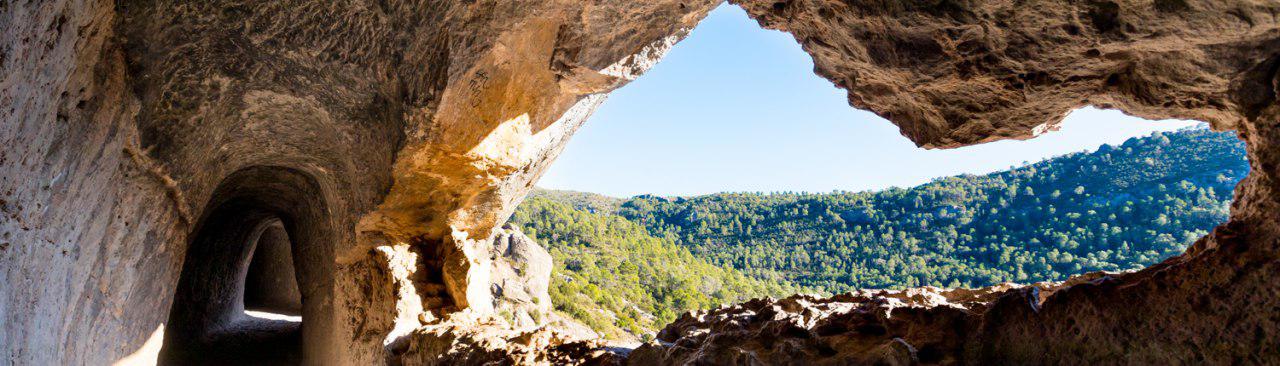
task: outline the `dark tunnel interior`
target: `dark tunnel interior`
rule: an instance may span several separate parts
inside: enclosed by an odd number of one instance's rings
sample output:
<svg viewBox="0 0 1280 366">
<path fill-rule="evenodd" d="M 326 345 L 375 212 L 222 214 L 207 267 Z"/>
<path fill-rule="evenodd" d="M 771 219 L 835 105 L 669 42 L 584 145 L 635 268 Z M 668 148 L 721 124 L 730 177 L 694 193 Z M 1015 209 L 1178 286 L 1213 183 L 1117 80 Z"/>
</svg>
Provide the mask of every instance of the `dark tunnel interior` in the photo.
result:
<svg viewBox="0 0 1280 366">
<path fill-rule="evenodd" d="M 160 357 L 161 364 L 181 365 L 198 364 L 298 364 L 304 362 L 309 346 L 313 352 L 331 336 L 328 323 L 332 310 L 332 233 L 319 185 L 307 175 L 299 171 L 281 167 L 252 167 L 231 174 L 216 189 L 190 240 L 170 314 Z"/>
</svg>

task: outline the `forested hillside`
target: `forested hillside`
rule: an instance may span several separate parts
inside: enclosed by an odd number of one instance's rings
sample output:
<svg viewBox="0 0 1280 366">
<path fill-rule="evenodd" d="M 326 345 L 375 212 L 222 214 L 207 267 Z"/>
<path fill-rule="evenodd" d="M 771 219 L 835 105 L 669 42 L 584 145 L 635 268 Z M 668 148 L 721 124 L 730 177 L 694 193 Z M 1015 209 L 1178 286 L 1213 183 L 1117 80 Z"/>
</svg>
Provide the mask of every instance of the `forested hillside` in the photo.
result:
<svg viewBox="0 0 1280 366">
<path fill-rule="evenodd" d="M 1194 129 L 1127 140 L 1121 146 L 1104 146 L 1095 152 L 1071 154 L 993 174 L 946 177 L 918 187 L 870 192 L 801 193 L 728 193 L 686 198 L 642 196 L 624 200 L 583 193 L 540 191 L 519 208 L 514 220 L 550 249 L 557 262 L 553 297 L 558 307 L 572 314 L 585 306 L 584 296 L 608 309 L 640 308 L 642 313 L 658 314 L 657 326 L 678 312 L 760 294 L 777 294 L 802 288 L 825 292 L 841 292 L 856 288 L 898 288 L 924 285 L 973 287 L 1005 282 L 1060 280 L 1072 274 L 1100 270 L 1114 271 L 1141 268 L 1183 251 L 1186 246 L 1226 219 L 1233 187 L 1248 171 L 1242 143 L 1231 134 Z M 616 322 L 624 329 L 646 332 L 654 321 L 632 326 L 643 315 L 626 315 Z M 622 263 L 659 269 L 663 272 L 639 273 Z M 697 294 L 682 294 L 674 289 L 696 289 Z"/>
<path fill-rule="evenodd" d="M 697 257 L 671 239 L 652 236 L 644 226 L 607 212 L 618 202 L 605 196 L 557 192 L 539 192 L 526 199 L 511 219 L 528 235 L 547 247 L 555 262 L 549 294 L 556 309 L 581 321 L 606 337 L 617 339 L 641 338 L 672 321 L 684 311 L 743 301 L 758 297 L 796 293 L 797 289 L 781 281 L 764 281 L 747 276 L 731 268 L 722 268 Z"/>
<path fill-rule="evenodd" d="M 1127 140 L 1120 146 L 1104 146 L 1095 152 L 1072 154 L 989 175 L 946 177 L 915 188 L 853 193 L 805 194 L 720 194 L 689 198 L 638 197 L 622 204 L 618 214 L 647 226 L 653 232 L 674 235 L 701 258 L 763 278 L 782 278 L 836 292 L 857 288 L 889 288 L 925 285 L 973 287 L 1008 281 L 1025 282 L 1062 279 L 1072 274 L 1100 270 L 1125 270 L 1146 267 L 1178 252 L 1226 219 L 1233 187 L 1248 171 L 1242 143 L 1230 134 L 1196 129 Z"/>
</svg>

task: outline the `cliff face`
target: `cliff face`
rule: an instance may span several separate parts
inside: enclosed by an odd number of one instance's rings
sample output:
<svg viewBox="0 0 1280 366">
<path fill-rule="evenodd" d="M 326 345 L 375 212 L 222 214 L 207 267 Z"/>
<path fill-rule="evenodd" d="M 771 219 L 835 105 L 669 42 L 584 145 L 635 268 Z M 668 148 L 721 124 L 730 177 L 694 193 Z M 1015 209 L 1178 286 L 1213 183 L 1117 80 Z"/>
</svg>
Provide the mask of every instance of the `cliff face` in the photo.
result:
<svg viewBox="0 0 1280 366">
<path fill-rule="evenodd" d="M 9 360 L 22 364 L 100 364 L 164 356 L 178 362 L 186 350 L 227 346 L 212 340 L 238 336 L 235 302 L 261 227 L 278 222 L 292 242 L 304 323 L 294 334 L 302 362 L 343 364 L 397 362 L 397 354 L 431 360 L 422 333 L 461 337 L 432 319 L 482 319 L 495 313 L 493 241 L 499 226 L 605 94 L 641 74 L 718 2 L 714 1 L 369 1 L 189 2 L 63 0 L 0 3 L 0 253 L 0 343 Z M 1231 220 L 1179 257 L 1134 274 L 1103 277 L 1031 296 L 1029 288 L 1000 291 L 959 310 L 930 303 L 908 308 L 919 317 L 828 333 L 803 327 L 783 335 L 867 334 L 878 341 L 795 345 L 805 357 L 864 354 L 859 347 L 925 360 L 1050 362 L 1104 360 L 1132 352 L 1135 362 L 1264 361 L 1277 356 L 1266 345 L 1280 343 L 1275 307 L 1280 306 L 1277 168 L 1280 138 L 1280 4 L 1270 1 L 868 1 L 735 1 L 766 27 L 789 31 L 814 58 L 817 73 L 849 91 L 851 105 L 884 115 L 921 147 L 952 147 L 1004 138 L 1027 138 L 1054 128 L 1066 111 L 1092 103 L 1149 118 L 1196 118 L 1239 133 L 1247 143 L 1253 172 L 1238 187 Z M 644 353 L 671 362 L 689 358 L 678 350 L 725 345 L 689 332 L 671 331 Z M 830 301 L 882 303 L 883 295 Z M 507 334 L 525 344 L 568 344 L 530 341 L 539 337 Z"/>
<path fill-rule="evenodd" d="M 632 1 L 327 2 L 319 1 L 249 2 L 46 1 L 0 3 L 1 133 L 5 147 L 0 162 L 4 199 L 0 339 L 6 358 L 24 364 L 107 364 L 138 351 L 154 354 L 158 344 L 192 344 L 175 333 L 213 335 L 233 322 L 234 306 L 192 304 L 234 303 L 237 293 L 199 294 L 200 288 L 235 288 L 256 234 L 240 216 L 282 220 L 294 245 L 303 310 L 302 345 L 307 362 L 377 363 L 387 355 L 383 343 L 418 326 L 425 311 L 492 313 L 489 237 L 605 94 L 645 70 L 716 4 L 712 1 Z"/>
</svg>

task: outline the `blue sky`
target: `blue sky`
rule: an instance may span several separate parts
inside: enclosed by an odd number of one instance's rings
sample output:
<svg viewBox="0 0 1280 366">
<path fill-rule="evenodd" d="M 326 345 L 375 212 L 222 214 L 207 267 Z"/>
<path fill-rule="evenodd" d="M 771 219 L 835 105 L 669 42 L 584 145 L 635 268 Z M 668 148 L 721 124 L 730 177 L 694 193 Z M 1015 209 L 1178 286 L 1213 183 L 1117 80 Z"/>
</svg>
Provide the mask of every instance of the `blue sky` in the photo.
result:
<svg viewBox="0 0 1280 366">
<path fill-rule="evenodd" d="M 855 191 L 914 186 L 938 177 L 967 173 L 986 173 L 1054 156 L 1123 142 L 1127 138 L 1196 125 L 1190 121 L 1149 121 L 1111 111 L 1087 108 L 1071 113 L 1060 130 L 1026 141 L 1003 141 L 956 149 L 920 150 L 900 134 L 896 126 L 871 113 L 849 107 L 844 92 L 812 72 L 812 61 L 788 34 L 761 29 L 736 6 L 722 5 L 708 16 L 687 39 L 678 44 L 659 64 L 635 81 L 614 92 L 570 142 L 538 185 L 545 188 L 577 190 L 624 197 L 645 193 L 664 195 L 693 195 L 734 191 Z"/>
</svg>

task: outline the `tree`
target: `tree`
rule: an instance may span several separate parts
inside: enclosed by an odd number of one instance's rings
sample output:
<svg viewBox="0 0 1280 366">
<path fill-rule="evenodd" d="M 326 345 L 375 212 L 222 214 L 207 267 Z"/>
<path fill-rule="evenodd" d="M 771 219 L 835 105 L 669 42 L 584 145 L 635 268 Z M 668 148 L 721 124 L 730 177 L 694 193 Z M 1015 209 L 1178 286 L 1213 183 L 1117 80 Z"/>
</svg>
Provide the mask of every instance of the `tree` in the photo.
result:
<svg viewBox="0 0 1280 366">
<path fill-rule="evenodd" d="M 512 219 L 549 248 L 557 261 L 553 300 L 562 312 L 591 317 L 596 329 L 651 329 L 683 311 L 766 294 L 779 295 L 801 290 L 834 293 L 860 288 L 900 288 L 924 284 L 975 287 L 1013 280 L 1025 282 L 1059 280 L 1084 271 L 1140 269 L 1177 253 L 1227 219 L 1233 187 L 1249 170 L 1242 143 L 1230 134 L 1196 129 L 1127 140 L 1122 148 L 1104 148 L 1092 153 L 1074 153 L 996 173 L 940 178 L 921 186 L 870 192 L 794 193 L 730 193 L 675 199 L 646 196 L 623 199 L 560 198 L 537 192 L 520 207 Z M 632 270 L 622 263 L 635 263 L 639 285 L 620 280 Z M 596 207 L 596 211 L 577 210 L 583 206 Z M 607 320 L 599 314 L 618 314 Z"/>
</svg>

